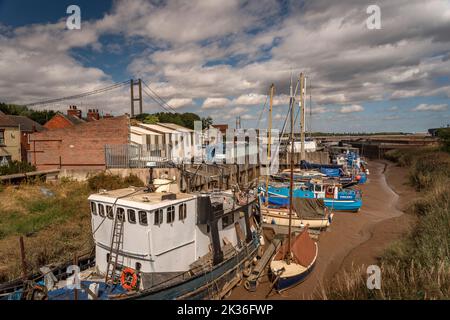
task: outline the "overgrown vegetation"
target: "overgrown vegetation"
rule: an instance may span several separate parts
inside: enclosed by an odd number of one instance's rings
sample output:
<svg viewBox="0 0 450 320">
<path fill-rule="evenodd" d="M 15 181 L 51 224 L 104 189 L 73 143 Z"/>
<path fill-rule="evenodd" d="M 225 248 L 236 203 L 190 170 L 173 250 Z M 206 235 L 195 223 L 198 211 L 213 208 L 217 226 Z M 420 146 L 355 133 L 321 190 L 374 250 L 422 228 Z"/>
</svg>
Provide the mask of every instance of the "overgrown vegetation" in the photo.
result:
<svg viewBox="0 0 450 320">
<path fill-rule="evenodd" d="M 406 237 L 389 248 L 380 259 L 380 263 L 382 278 L 382 290 L 367 290 L 366 285 L 366 277 L 365 270 L 355 269 L 338 277 L 332 287 L 326 288 L 322 294 L 322 298 L 337 299 L 450 299 L 450 196 L 448 190 L 448 186 L 450 182 L 450 154 L 441 151 L 436 148 L 424 148 L 420 150 L 415 149 L 390 151 L 386 156 L 400 165 L 410 168 L 410 183 L 421 192 L 422 197 L 411 205 L 410 211 L 418 216 L 418 221 L 414 230 Z"/>
<path fill-rule="evenodd" d="M 450 128 L 446 127 L 448 128 L 442 128 L 438 130 L 438 136 L 441 141 L 443 146 L 443 150 L 447 152 L 450 152 Z"/>
<path fill-rule="evenodd" d="M 35 166 L 32 165 L 27 162 L 23 162 L 15 160 L 14 161 L 10 161 L 7 165 L 0 165 L 0 176 L 2 175 L 6 175 L 20 173 L 24 173 L 34 171 L 36 170 Z"/>
<path fill-rule="evenodd" d="M 102 172 L 93 176 L 89 177 L 87 182 L 89 190 L 96 192 L 101 189 L 111 190 L 116 189 L 125 188 L 130 186 L 141 187 L 145 185 L 138 176 L 134 174 L 130 174 L 124 178 L 118 175 L 111 174 L 111 173 Z"/>
<path fill-rule="evenodd" d="M 52 118 L 56 113 L 52 110 L 32 110 L 25 106 L 10 104 L 0 103 L 0 111 L 6 114 L 12 115 L 16 115 L 25 116 L 33 120 L 42 125 Z"/>
<path fill-rule="evenodd" d="M 101 189 L 112 189 L 133 186 L 144 186 L 143 182 L 135 175 L 131 174 L 125 178 L 107 173 L 102 173 L 91 177 L 85 182 L 80 182 L 69 179 L 61 179 L 58 184 L 36 183 L 26 183 L 16 186 L 10 186 L 0 185 L 0 283 L 19 277 L 22 269 L 21 265 L 19 247 L 19 236 L 24 236 L 26 256 L 29 271 L 37 271 L 39 267 L 47 264 L 64 262 L 73 259 L 75 253 L 80 254 L 90 251 L 93 247 L 90 210 L 87 199 L 90 194 Z"/>
</svg>

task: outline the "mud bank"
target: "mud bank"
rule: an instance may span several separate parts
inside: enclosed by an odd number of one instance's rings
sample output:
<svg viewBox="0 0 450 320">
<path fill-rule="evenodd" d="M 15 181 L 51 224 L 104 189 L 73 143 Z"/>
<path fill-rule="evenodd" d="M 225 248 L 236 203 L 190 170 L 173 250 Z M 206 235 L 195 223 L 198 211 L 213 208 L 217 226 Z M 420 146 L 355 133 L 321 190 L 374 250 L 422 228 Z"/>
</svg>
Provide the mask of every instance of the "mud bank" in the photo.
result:
<svg viewBox="0 0 450 320">
<path fill-rule="evenodd" d="M 369 167 L 370 171 L 369 182 L 359 187 L 363 193 L 363 208 L 357 213 L 336 213 L 331 227 L 320 235 L 319 244 L 319 254 L 314 272 L 310 276 L 307 280 L 296 287 L 281 294 L 272 293 L 267 299 L 311 299 L 318 296 L 322 286 L 330 284 L 334 277 L 345 270 L 349 269 L 353 266 L 365 266 L 376 263 L 377 259 L 384 250 L 408 231 L 414 223 L 414 217 L 404 213 L 410 202 L 417 196 L 413 189 L 407 185 L 407 169 L 399 167 L 392 163 L 383 161 L 371 162 Z M 242 287 L 235 288 L 229 299 L 265 299 L 271 285 L 265 276 L 255 293 L 248 292 Z"/>
</svg>

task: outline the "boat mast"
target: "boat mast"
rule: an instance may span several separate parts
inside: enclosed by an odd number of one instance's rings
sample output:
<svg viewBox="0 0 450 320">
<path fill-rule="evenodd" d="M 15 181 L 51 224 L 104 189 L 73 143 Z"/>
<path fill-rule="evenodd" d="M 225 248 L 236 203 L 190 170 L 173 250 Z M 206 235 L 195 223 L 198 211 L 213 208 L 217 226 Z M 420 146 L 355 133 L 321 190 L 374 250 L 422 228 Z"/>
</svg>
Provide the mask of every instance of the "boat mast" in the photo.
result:
<svg viewBox="0 0 450 320">
<path fill-rule="evenodd" d="M 305 78 L 303 73 L 301 73 L 300 76 L 300 103 L 299 101 L 300 107 L 300 119 L 301 123 L 300 127 L 301 143 L 301 160 L 305 160 L 305 103 L 304 105 L 305 99 L 304 94 L 305 82 Z"/>
<path fill-rule="evenodd" d="M 292 221 L 293 201 L 294 175 L 293 177 L 294 167 L 294 102 L 294 98 L 292 89 L 292 78 L 291 76 L 290 93 L 290 108 L 291 126 L 290 141 L 291 145 L 290 164 L 290 177 L 289 200 L 289 214 L 288 237 L 288 249 L 286 255 L 286 262 L 290 265 L 291 259 L 291 237 Z"/>
<path fill-rule="evenodd" d="M 273 103 L 274 89 L 275 87 L 273 83 L 270 88 L 270 104 L 269 121 L 268 142 L 268 152 L 267 156 L 268 166 L 268 172 L 266 172 L 266 199 L 265 203 L 267 207 L 268 205 L 269 195 L 268 191 L 269 185 L 269 177 L 271 165 L 271 144 L 272 136 L 271 138 L 272 126 L 272 111 Z"/>
</svg>

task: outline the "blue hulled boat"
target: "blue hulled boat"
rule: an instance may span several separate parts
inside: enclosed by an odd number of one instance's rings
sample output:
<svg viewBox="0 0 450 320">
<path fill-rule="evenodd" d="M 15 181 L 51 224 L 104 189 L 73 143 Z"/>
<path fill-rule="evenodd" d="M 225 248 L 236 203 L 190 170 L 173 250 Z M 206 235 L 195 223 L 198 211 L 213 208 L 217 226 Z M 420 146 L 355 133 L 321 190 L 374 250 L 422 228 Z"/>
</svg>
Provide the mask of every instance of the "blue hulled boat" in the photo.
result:
<svg viewBox="0 0 450 320">
<path fill-rule="evenodd" d="M 362 200 L 361 193 L 359 190 L 349 189 L 343 189 L 337 185 L 328 185 L 309 183 L 304 184 L 297 184 L 294 188 L 293 196 L 300 198 L 316 198 L 323 199 L 325 206 L 336 211 L 349 211 L 356 212 L 362 207 Z M 289 186 L 282 184 L 277 186 L 269 186 L 269 203 L 279 206 L 286 207 L 289 205 Z M 264 188 L 260 188 L 260 190 L 263 194 L 264 202 L 266 193 Z"/>
</svg>

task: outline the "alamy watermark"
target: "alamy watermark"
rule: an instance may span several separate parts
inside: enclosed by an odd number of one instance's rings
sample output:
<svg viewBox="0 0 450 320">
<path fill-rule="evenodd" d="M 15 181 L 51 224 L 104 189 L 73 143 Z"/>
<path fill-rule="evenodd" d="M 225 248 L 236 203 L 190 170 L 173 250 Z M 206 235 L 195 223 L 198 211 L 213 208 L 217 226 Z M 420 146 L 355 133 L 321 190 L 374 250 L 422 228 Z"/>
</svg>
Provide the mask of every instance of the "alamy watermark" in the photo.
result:
<svg viewBox="0 0 450 320">
<path fill-rule="evenodd" d="M 381 270 L 379 266 L 375 265 L 372 265 L 368 266 L 366 271 L 368 276 L 367 278 L 366 285 L 369 290 L 371 290 L 375 289 L 380 290 L 381 288 Z"/>
<path fill-rule="evenodd" d="M 366 21 L 366 25 L 369 30 L 377 30 L 381 29 L 381 10 L 379 6 L 377 5 L 369 5 L 366 10 L 366 13 L 370 15 L 367 19 Z"/>
<path fill-rule="evenodd" d="M 81 10 L 79 6 L 77 5 L 71 5 L 67 7 L 66 12 L 66 13 L 71 15 L 67 17 L 66 24 L 67 29 L 72 30 L 80 30 L 81 28 Z"/>
</svg>

